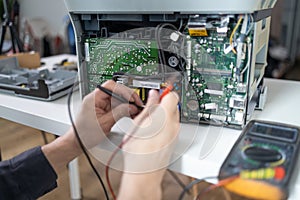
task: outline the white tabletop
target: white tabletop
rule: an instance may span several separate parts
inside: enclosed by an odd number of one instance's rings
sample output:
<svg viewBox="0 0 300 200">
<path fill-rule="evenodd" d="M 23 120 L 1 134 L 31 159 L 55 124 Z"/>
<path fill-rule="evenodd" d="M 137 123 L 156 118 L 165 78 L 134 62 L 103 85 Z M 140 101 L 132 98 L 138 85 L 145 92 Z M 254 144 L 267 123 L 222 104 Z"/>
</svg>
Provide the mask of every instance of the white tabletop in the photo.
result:
<svg viewBox="0 0 300 200">
<path fill-rule="evenodd" d="M 58 135 L 63 134 L 69 128 L 70 122 L 67 111 L 67 98 L 66 96 L 57 100 L 49 102 L 42 101 L 19 97 L 11 95 L 0 93 L 0 117 L 22 124 L 38 129 Z M 43 58 L 40 60 L 46 64 L 41 68 L 46 68 L 51 69 L 54 64 L 59 63 L 64 59 L 68 59 L 70 62 L 78 60 L 76 56 L 69 55 L 65 54 L 67 55 L 62 55 L 45 58 Z M 74 92 L 74 98 L 79 103 L 80 101 L 78 92 Z"/>
<path fill-rule="evenodd" d="M 210 176 L 217 176 L 221 165 L 228 154 L 234 143 L 241 133 L 241 130 L 202 125 L 181 124 L 181 131 L 179 141 L 174 154 L 176 160 L 169 168 L 173 170 L 196 178 L 202 178 Z M 51 102 L 47 102 L 18 97 L 11 95 L 0 93 L 0 117 L 19 123 L 48 132 L 59 135 L 63 134 L 70 127 L 70 122 L 67 110 L 67 98 L 66 96 Z M 270 79 L 265 79 L 265 84 L 268 88 L 267 102 L 263 111 L 255 111 L 253 118 L 274 121 L 300 126 L 300 108 L 299 104 L 300 96 L 300 82 L 284 80 Z M 61 55 L 42 59 L 48 67 L 66 58 L 76 61 L 76 56 L 65 55 Z M 300 191 L 300 178 L 299 176 L 294 191 L 289 199 L 295 199 L 300 196 L 296 191 Z M 75 92 L 73 96 L 73 105 L 80 105 L 80 101 L 79 92 Z"/>
</svg>

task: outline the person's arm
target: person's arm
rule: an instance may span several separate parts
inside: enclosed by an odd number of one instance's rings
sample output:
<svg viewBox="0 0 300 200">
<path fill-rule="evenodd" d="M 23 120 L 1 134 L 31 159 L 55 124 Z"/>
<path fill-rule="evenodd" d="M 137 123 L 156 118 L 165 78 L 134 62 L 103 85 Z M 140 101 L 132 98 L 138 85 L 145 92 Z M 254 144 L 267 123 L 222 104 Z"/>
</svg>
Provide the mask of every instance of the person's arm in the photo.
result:
<svg viewBox="0 0 300 200">
<path fill-rule="evenodd" d="M 56 181 L 58 172 L 68 164 L 73 159 L 81 154 L 82 152 L 72 126 L 65 134 L 52 142 L 41 147 L 37 147 L 23 153 L 9 160 L 0 162 L 0 199 L 16 199 L 20 200 L 25 199 L 36 199 L 41 196 L 57 187 Z M 97 89 L 85 97 L 81 106 L 81 110 L 77 115 L 75 122 L 76 129 L 86 149 L 91 148 L 101 142 L 101 139 L 107 135 L 112 127 L 121 117 L 128 116 L 134 116 L 138 113 L 138 109 L 134 105 L 124 104 L 120 104 L 120 102 L 116 102 L 108 95 Z M 103 86 L 121 95 L 130 101 L 135 101 L 139 106 L 141 103 L 139 97 L 130 89 L 113 81 L 106 81 Z"/>
<path fill-rule="evenodd" d="M 41 150 L 41 147 L 35 147 L 20 154 L 12 158 L 12 159 L 0 162 L 0 199 L 5 200 L 11 200 L 36 199 L 57 187 L 56 181 L 57 176 L 55 172 L 49 163 L 47 159 Z"/>
<path fill-rule="evenodd" d="M 55 171 L 56 172 L 60 171 L 61 169 L 66 167 L 68 163 L 81 154 L 81 149 L 74 134 L 72 129 L 68 129 L 70 130 L 64 135 L 58 138 L 52 142 L 46 145 L 42 146 L 42 150 L 45 156 Z"/>
<path fill-rule="evenodd" d="M 122 178 L 118 199 L 123 200 L 157 200 L 162 199 L 162 191 L 161 184 L 163 176 L 165 173 L 165 169 L 157 171 L 150 173 L 139 174 L 129 173 L 123 173 Z"/>
<path fill-rule="evenodd" d="M 176 144 L 179 131 L 179 113 L 177 105 L 179 99 L 177 94 L 172 92 L 164 97 L 160 103 L 158 91 L 152 90 L 150 91 L 146 107 L 134 120 L 135 125 L 131 130 L 134 137 L 129 139 L 125 136 L 124 140 L 129 140 L 124 145 L 123 149 L 125 170 L 123 174 L 118 198 L 124 200 L 145 199 L 161 199 L 161 184 L 163 176 L 169 163 L 170 157 Z M 72 129 L 71 128 L 67 134 L 48 145 L 42 148 L 47 158 L 55 170 L 57 171 L 71 160 L 81 153 L 79 146 Z M 102 136 L 100 137 L 94 133 L 89 132 L 89 136 L 94 135 L 90 138 L 83 138 L 86 147 L 93 147 L 96 141 L 100 141 Z M 123 113 L 118 115 L 112 112 L 109 116 L 116 121 L 129 109 L 117 107 L 118 113 Z M 114 123 L 110 125 L 106 132 L 104 130 L 107 124 L 101 125 L 102 122 L 108 121 L 103 118 L 100 124 L 101 130 L 107 135 Z M 132 115 L 137 113 L 136 109 L 132 108 L 131 112 L 125 115 Z M 92 128 L 100 131 L 96 126 Z M 60 152 L 64 151 L 63 156 Z"/>
</svg>

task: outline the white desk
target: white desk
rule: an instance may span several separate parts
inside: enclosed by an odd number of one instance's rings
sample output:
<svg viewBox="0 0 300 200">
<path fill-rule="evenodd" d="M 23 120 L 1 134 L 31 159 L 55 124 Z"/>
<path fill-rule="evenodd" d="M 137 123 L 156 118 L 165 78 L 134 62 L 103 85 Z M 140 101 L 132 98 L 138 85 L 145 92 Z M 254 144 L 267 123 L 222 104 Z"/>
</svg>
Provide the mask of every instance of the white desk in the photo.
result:
<svg viewBox="0 0 300 200">
<path fill-rule="evenodd" d="M 219 128 L 203 125 L 198 126 L 192 125 L 182 124 L 180 137 L 174 156 L 180 154 L 185 150 L 181 157 L 169 167 L 173 170 L 192 177 L 199 178 L 210 176 L 217 176 L 219 170 L 222 163 L 226 157 L 241 131 L 227 128 Z M 67 96 L 51 102 L 46 102 L 16 97 L 4 94 L 0 94 L 0 117 L 48 132 L 59 135 L 63 134 L 69 127 L 70 123 L 67 112 Z M 263 111 L 255 111 L 254 118 L 259 119 L 275 121 L 296 125 L 300 125 L 300 105 L 300 82 L 281 80 L 265 79 L 265 83 L 268 88 L 267 102 Z M 68 58 L 76 60 L 76 56 L 73 56 L 62 55 L 43 59 L 49 66 L 51 63 L 60 61 L 64 58 Z M 296 185 L 289 199 L 300 199 L 300 176 L 298 176 Z M 80 104 L 79 92 L 75 92 L 74 97 L 74 104 Z M 190 142 L 190 137 L 195 133 L 195 137 L 190 146 L 186 150 L 186 144 Z"/>
<path fill-rule="evenodd" d="M 56 101 L 47 102 L 14 96 L 0 93 L 0 117 L 22 124 L 41 130 L 58 135 L 62 135 L 70 126 L 70 122 L 67 111 L 67 98 L 65 97 L 55 100 Z M 70 61 L 76 61 L 77 57 L 72 55 L 65 54 L 65 55 L 54 56 L 40 59 L 46 64 L 41 68 L 52 68 L 53 64 L 61 62 L 63 59 L 67 59 Z M 79 100 L 78 92 L 74 94 L 74 98 Z"/>
</svg>

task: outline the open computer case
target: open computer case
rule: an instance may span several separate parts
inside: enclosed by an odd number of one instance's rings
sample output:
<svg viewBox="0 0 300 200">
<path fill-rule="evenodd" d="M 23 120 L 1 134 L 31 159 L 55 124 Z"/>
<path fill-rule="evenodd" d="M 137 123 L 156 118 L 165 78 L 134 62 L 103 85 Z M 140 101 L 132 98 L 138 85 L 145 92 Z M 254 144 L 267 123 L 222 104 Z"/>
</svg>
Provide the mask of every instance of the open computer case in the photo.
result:
<svg viewBox="0 0 300 200">
<path fill-rule="evenodd" d="M 180 104 L 181 122 L 194 123 L 206 123 L 237 128 L 243 127 L 255 109 L 262 109 L 266 96 L 267 90 L 264 86 L 263 82 L 268 46 L 271 12 L 276 0 L 212 0 L 208 1 L 202 0 L 154 0 L 150 1 L 140 0 L 65 0 L 66 4 L 75 32 L 80 80 L 81 81 L 80 90 L 82 97 L 94 89 L 96 85 L 111 79 L 135 89 L 144 102 L 147 98 L 147 92 L 151 89 L 161 90 L 166 86 L 166 82 L 172 79 L 173 88 L 180 96 Z"/>
</svg>

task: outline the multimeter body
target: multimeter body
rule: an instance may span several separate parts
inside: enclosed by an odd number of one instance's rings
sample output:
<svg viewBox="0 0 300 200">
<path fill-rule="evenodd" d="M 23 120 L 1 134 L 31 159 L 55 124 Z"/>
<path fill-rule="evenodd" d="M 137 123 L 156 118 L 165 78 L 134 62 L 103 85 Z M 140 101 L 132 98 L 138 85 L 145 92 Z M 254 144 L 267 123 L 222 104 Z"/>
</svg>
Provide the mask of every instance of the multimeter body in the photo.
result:
<svg viewBox="0 0 300 200">
<path fill-rule="evenodd" d="M 251 120 L 244 128 L 241 135 L 236 142 L 227 157 L 223 163 L 219 172 L 219 180 L 221 180 L 236 175 L 241 175 L 241 172 L 246 171 L 254 171 L 255 173 L 250 174 L 248 178 L 260 181 L 264 181 L 279 188 L 284 192 L 285 196 L 288 196 L 288 190 L 292 181 L 294 169 L 295 169 L 298 162 L 300 137 L 299 138 L 300 131 L 299 127 L 289 125 L 280 123 L 257 120 Z M 280 179 L 276 178 L 276 173 L 271 170 L 276 168 L 280 168 L 284 171 Z M 264 173 L 263 169 L 267 169 L 271 172 Z M 255 171 L 261 168 L 261 172 Z"/>
</svg>

